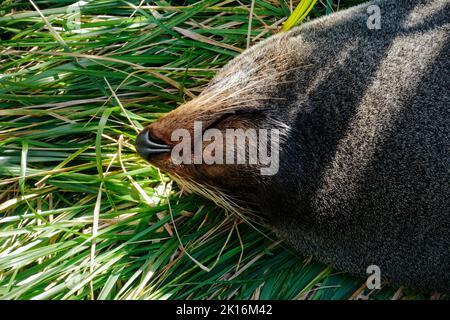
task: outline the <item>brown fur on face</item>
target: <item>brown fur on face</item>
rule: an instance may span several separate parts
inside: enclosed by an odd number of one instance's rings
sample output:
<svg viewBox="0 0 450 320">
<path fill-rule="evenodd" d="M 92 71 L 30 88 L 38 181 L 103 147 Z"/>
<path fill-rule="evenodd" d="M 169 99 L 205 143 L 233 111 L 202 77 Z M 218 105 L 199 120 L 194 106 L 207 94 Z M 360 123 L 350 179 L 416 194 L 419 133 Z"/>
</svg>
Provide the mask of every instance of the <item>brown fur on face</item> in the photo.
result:
<svg viewBox="0 0 450 320">
<path fill-rule="evenodd" d="M 210 83 L 200 96 L 180 106 L 147 127 L 153 137 L 172 148 L 179 141 L 171 141 L 171 135 L 177 129 L 187 129 L 193 137 L 194 121 L 202 121 L 203 130 L 214 128 L 224 131 L 228 129 L 268 129 L 277 128 L 284 132 L 286 128 L 279 117 L 275 120 L 265 111 L 274 105 L 276 109 L 286 97 L 278 97 L 279 86 L 289 86 L 292 81 L 289 78 L 289 73 L 298 68 L 302 68 L 307 66 L 297 66 L 295 55 L 287 55 L 293 48 L 287 49 L 280 53 L 280 47 L 272 47 L 263 52 L 256 51 L 252 56 L 252 48 L 247 51 L 248 55 L 242 55 L 226 66 L 221 71 Z M 259 183 L 260 177 L 255 173 L 259 166 L 251 165 L 226 165 L 216 164 L 184 165 L 173 165 L 169 155 L 157 155 L 147 160 L 168 173 L 175 174 L 182 178 L 191 179 L 202 185 L 225 189 L 235 188 L 244 185 L 253 186 Z M 203 143 L 203 150 L 207 147 L 208 143 Z M 285 45 L 280 37 L 281 48 Z M 285 68 L 290 64 L 292 68 Z"/>
<path fill-rule="evenodd" d="M 156 122 L 148 126 L 152 136 L 168 145 L 172 147 L 180 141 L 172 141 L 171 136 L 174 131 L 181 128 L 189 131 L 192 138 L 194 134 L 193 125 L 195 121 L 202 121 L 203 125 L 203 131 L 214 128 L 220 130 L 225 138 L 225 129 L 240 129 L 245 130 L 256 127 L 263 118 L 261 115 L 252 113 L 248 114 L 219 113 L 213 114 L 207 110 L 199 115 L 192 111 L 193 105 L 197 100 L 193 100 L 170 113 Z M 173 164 L 170 153 L 153 156 L 149 161 L 150 162 L 164 171 L 176 175 L 180 178 L 186 178 L 191 179 L 202 185 L 209 186 L 213 186 L 225 189 L 232 188 L 244 184 L 246 178 L 252 175 L 258 167 L 244 164 L 239 165 L 235 164 L 194 164 L 194 150 L 191 149 L 192 153 L 191 160 L 193 164 Z M 231 147 L 237 150 L 237 142 L 235 138 L 233 141 L 214 141 L 224 153 Z M 204 141 L 202 147 L 202 154 L 207 157 L 211 151 L 208 147 L 212 142 Z M 251 186 L 251 181 L 246 182 Z M 185 116 L 189 114 L 192 116 Z"/>
</svg>

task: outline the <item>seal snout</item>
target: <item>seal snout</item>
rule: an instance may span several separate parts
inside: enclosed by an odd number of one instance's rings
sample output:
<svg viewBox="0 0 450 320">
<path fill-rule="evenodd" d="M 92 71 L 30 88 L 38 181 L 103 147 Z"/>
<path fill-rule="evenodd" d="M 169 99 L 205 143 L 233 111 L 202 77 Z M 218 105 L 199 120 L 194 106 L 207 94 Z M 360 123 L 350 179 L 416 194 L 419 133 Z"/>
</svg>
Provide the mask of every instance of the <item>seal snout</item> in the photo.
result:
<svg viewBox="0 0 450 320">
<path fill-rule="evenodd" d="M 145 128 L 142 132 L 140 132 L 136 139 L 136 149 L 139 154 L 145 159 L 147 159 L 151 156 L 171 152 L 171 147 L 153 136 L 149 128 Z"/>
</svg>

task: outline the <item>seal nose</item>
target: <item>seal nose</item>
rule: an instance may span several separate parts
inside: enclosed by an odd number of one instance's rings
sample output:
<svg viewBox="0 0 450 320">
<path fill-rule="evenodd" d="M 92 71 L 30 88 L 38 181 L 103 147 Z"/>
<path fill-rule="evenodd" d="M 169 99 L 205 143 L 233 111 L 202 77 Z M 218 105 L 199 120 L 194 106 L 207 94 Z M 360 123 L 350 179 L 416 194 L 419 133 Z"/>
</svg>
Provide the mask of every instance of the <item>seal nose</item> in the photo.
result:
<svg viewBox="0 0 450 320">
<path fill-rule="evenodd" d="M 163 153 L 170 152 L 171 150 L 170 146 L 167 145 L 153 137 L 149 129 L 145 128 L 142 132 L 139 133 L 136 139 L 136 150 L 144 159 L 148 159 L 150 156 Z"/>
</svg>

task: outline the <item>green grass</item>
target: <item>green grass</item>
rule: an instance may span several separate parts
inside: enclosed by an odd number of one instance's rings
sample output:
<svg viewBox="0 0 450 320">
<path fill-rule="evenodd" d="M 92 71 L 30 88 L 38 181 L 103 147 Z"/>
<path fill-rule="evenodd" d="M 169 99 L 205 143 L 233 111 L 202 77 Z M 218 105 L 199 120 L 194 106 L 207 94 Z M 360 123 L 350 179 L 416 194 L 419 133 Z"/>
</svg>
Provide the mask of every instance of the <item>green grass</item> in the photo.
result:
<svg viewBox="0 0 450 320">
<path fill-rule="evenodd" d="M 186 1 L 89 1 L 81 7 L 81 29 L 74 28 L 73 1 L 60 0 L 6 1 L 0 5 L 0 299 L 297 299 L 349 299 L 362 291 L 372 299 L 426 299 L 430 297 L 408 289 L 385 286 L 380 290 L 364 291 L 364 281 L 339 272 L 292 251 L 266 230 L 258 231 L 199 196 L 186 194 L 155 168 L 142 161 L 135 153 L 133 145 L 137 130 L 197 95 L 218 70 L 247 46 L 251 1 L 220 0 Z M 253 44 L 277 32 L 290 13 L 290 1 L 255 0 L 249 42 Z M 311 19 L 338 8 L 327 1 L 316 5 L 306 19 Z M 358 3 L 347 0 L 340 8 Z"/>
</svg>

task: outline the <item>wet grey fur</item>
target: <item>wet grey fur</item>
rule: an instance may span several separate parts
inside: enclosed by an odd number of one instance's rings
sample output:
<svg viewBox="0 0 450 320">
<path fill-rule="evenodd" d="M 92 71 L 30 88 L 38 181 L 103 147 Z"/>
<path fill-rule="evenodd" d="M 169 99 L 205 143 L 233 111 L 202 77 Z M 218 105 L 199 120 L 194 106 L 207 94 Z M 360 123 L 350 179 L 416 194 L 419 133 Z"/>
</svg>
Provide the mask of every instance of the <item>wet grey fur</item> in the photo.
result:
<svg viewBox="0 0 450 320">
<path fill-rule="evenodd" d="M 227 65 L 211 84 L 208 90 L 217 90 L 237 81 L 243 86 L 262 73 L 270 79 L 267 85 L 255 89 L 254 93 L 279 98 L 262 102 L 258 105 L 266 118 L 290 127 L 284 132 L 287 136 L 281 146 L 280 171 L 272 177 L 260 177 L 258 183 L 234 189 L 234 193 L 254 200 L 272 228 L 299 250 L 343 270 L 367 277 L 366 268 L 373 264 L 380 267 L 383 280 L 426 290 L 449 291 L 450 285 L 450 193 L 450 157 L 449 1 L 374 1 L 313 21 L 284 34 L 274 36 L 251 48 Z M 369 29 L 366 24 L 368 17 L 367 6 L 377 4 L 381 10 L 381 29 Z"/>
</svg>

